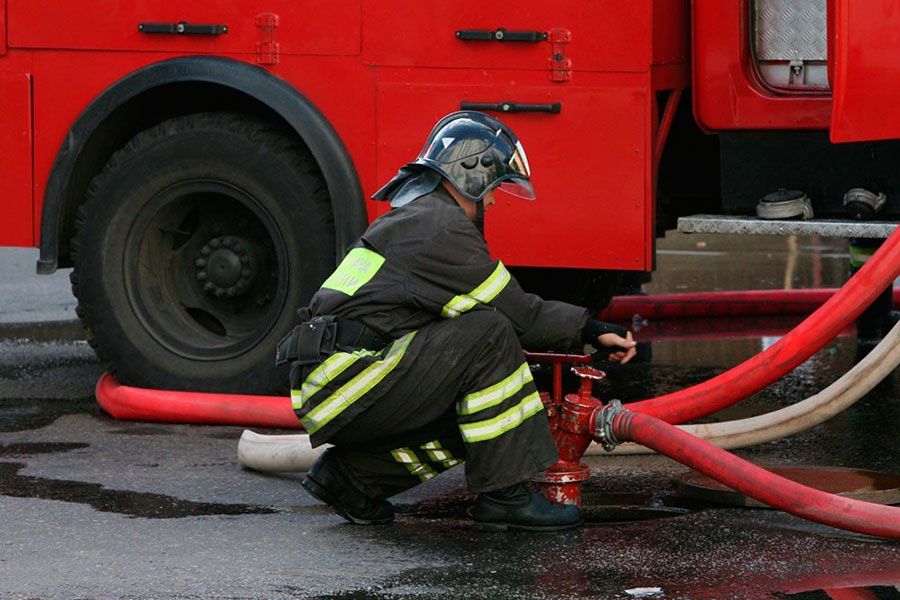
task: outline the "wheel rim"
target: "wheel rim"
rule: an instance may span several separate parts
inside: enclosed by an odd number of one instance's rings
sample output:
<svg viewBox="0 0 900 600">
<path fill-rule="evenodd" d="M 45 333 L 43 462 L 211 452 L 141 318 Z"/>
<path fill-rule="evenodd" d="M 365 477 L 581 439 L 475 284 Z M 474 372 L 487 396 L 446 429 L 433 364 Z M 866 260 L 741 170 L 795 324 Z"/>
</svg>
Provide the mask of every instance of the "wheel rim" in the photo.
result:
<svg viewBox="0 0 900 600">
<path fill-rule="evenodd" d="M 273 218 L 252 195 L 230 184 L 215 180 L 191 180 L 172 185 L 160 191 L 138 213 L 126 238 L 124 271 L 126 290 L 133 310 L 148 333 L 172 353 L 192 360 L 221 360 L 241 355 L 257 345 L 271 330 L 284 310 L 287 296 L 287 253 L 284 239 Z"/>
</svg>

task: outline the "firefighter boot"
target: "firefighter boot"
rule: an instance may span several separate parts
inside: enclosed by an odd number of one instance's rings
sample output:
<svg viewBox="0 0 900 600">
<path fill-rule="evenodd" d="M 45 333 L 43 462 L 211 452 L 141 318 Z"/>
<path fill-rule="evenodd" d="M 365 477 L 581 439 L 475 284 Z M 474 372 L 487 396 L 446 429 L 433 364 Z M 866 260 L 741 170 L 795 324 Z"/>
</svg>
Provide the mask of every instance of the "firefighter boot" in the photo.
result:
<svg viewBox="0 0 900 600">
<path fill-rule="evenodd" d="M 516 529 L 532 531 L 557 531 L 575 528 L 582 523 L 580 511 L 577 506 L 552 504 L 547 499 L 520 483 L 506 488 L 479 494 L 472 512 L 476 529 L 484 531 L 505 531 L 509 529 Z"/>
<path fill-rule="evenodd" d="M 312 496 L 333 508 L 336 513 L 352 523 L 365 525 L 391 523 L 394 519 L 394 509 L 391 503 L 383 499 L 373 498 L 357 488 L 341 470 L 340 466 L 333 458 L 329 461 L 329 455 L 334 450 L 328 449 L 319 458 L 309 471 L 301 484 Z"/>
</svg>

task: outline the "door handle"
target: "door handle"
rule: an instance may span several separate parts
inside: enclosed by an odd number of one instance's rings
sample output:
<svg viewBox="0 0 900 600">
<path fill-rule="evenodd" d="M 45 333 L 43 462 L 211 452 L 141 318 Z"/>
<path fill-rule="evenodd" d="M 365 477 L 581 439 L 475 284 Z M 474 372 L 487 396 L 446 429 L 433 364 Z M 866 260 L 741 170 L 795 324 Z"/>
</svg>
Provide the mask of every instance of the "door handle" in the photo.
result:
<svg viewBox="0 0 900 600">
<path fill-rule="evenodd" d="M 561 113 L 561 103 L 534 104 L 513 102 L 485 103 L 462 101 L 460 104 L 460 110 L 493 111 L 507 113 L 530 112 L 535 112 L 557 114 Z"/>
<path fill-rule="evenodd" d="M 510 31 L 503 28 L 499 28 L 495 30 L 459 30 L 455 32 L 456 38 L 462 41 L 487 41 L 510 42 L 522 42 L 533 43 L 545 41 L 549 38 L 547 32 L 531 31 Z"/>
<path fill-rule="evenodd" d="M 183 21 L 175 23 L 140 23 L 137 31 L 147 34 L 199 35 L 220 35 L 227 34 L 228 30 L 228 25 L 210 24 L 193 24 Z"/>
</svg>

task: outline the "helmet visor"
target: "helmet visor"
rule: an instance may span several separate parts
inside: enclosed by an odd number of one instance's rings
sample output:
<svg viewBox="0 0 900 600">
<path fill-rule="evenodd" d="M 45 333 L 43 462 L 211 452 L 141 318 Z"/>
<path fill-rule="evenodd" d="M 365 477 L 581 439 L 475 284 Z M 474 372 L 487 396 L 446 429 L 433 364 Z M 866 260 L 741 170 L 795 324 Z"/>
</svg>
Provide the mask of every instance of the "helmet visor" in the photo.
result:
<svg viewBox="0 0 900 600">
<path fill-rule="evenodd" d="M 516 141 L 515 145 L 515 149 L 509 161 L 508 165 L 512 171 L 526 179 L 530 177 L 530 166 L 523 146 L 520 141 Z"/>
<path fill-rule="evenodd" d="M 528 200 L 535 200 L 535 195 L 533 187 L 529 180 L 519 177 L 514 177 L 503 181 L 502 181 L 498 187 L 502 191 L 517 197 Z"/>
</svg>

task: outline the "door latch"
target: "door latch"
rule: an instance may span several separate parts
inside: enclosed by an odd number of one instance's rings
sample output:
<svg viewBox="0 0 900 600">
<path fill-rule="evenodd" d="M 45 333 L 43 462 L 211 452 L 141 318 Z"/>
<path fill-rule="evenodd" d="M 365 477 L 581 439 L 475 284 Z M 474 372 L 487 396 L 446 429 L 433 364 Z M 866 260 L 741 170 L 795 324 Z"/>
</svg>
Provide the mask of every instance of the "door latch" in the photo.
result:
<svg viewBox="0 0 900 600">
<path fill-rule="evenodd" d="M 455 34 L 457 39 L 464 41 L 486 41 L 509 42 L 521 42 L 532 43 L 546 41 L 548 35 L 546 32 L 532 31 L 511 31 L 501 27 L 495 30 L 458 30 Z"/>
<path fill-rule="evenodd" d="M 138 31 L 146 34 L 163 34 L 186 35 L 211 35 L 215 36 L 220 35 L 227 34 L 228 30 L 228 25 L 210 24 L 193 24 L 183 21 L 175 23 L 140 23 L 138 26 Z"/>
<path fill-rule="evenodd" d="M 507 113 L 530 112 L 535 112 L 557 114 L 561 112 L 561 103 L 534 104 L 513 102 L 511 101 L 495 103 L 485 103 L 464 101 L 460 103 L 460 110 L 493 111 Z"/>
</svg>

